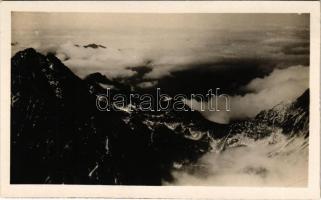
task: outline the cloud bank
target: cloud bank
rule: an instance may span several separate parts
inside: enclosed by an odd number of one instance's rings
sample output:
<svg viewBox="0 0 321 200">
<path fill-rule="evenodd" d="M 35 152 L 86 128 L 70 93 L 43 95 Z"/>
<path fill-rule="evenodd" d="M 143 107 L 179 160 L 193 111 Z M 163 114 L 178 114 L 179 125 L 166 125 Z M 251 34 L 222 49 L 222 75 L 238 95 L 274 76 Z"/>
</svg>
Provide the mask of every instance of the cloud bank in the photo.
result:
<svg viewBox="0 0 321 200">
<path fill-rule="evenodd" d="M 303 66 L 294 66 L 284 69 L 276 69 L 268 75 L 262 78 L 256 78 L 244 87 L 249 92 L 244 95 L 230 96 L 230 103 L 231 111 L 225 111 L 225 107 L 226 103 L 225 99 L 219 99 L 219 104 L 220 111 L 210 111 L 200 112 L 208 119 L 220 123 L 227 123 L 231 120 L 249 118 L 253 117 L 263 110 L 270 109 L 281 102 L 286 103 L 290 103 L 300 96 L 309 86 L 309 67 Z M 194 99 L 192 99 L 193 107 L 199 110 L 201 109 L 200 103 Z M 187 105 L 191 105 L 190 101 Z M 208 104 L 205 105 L 208 109 Z"/>
<path fill-rule="evenodd" d="M 298 187 L 306 187 L 308 180 L 308 149 L 306 145 L 308 139 L 301 137 L 291 141 L 287 140 L 284 135 L 278 134 L 279 143 L 272 145 L 268 142 L 271 138 L 264 139 L 259 141 L 253 141 L 245 147 L 239 148 L 232 148 L 220 153 L 216 152 L 212 152 L 208 153 L 199 160 L 195 166 L 190 166 L 190 168 L 177 171 L 173 171 L 173 175 L 177 181 L 173 185 L 206 185 L 211 186 L 215 185 L 220 186 L 267 186 Z M 268 156 L 276 152 L 279 154 L 275 156 Z M 198 165 L 202 167 L 193 170 L 193 168 L 197 168 Z"/>
<path fill-rule="evenodd" d="M 121 77 L 125 78 L 135 75 L 133 71 L 127 68 L 148 65 L 152 70 L 144 75 L 142 82 L 152 79 L 159 79 L 169 76 L 178 71 L 182 71 L 209 64 L 213 68 L 220 68 L 232 60 L 236 60 L 243 64 L 253 60 L 262 68 L 286 67 L 294 65 L 309 65 L 309 15 L 285 14 L 169 14 L 164 15 L 156 14 L 118 14 L 104 13 L 100 14 L 42 13 L 13 13 L 13 43 L 19 43 L 13 47 L 13 52 L 29 47 L 33 47 L 41 51 L 55 51 L 59 57 L 63 59 L 65 64 L 81 77 L 93 72 L 100 72 L 111 78 Z M 92 43 L 100 44 L 108 48 L 83 48 L 83 46 Z"/>
</svg>

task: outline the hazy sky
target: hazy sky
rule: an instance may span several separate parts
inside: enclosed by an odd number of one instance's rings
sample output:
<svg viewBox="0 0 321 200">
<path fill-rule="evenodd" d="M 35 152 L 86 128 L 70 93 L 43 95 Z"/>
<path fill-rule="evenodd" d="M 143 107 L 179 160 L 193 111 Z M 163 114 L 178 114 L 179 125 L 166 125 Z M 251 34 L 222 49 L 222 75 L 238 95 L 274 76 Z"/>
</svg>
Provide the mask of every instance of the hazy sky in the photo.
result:
<svg viewBox="0 0 321 200">
<path fill-rule="evenodd" d="M 99 30 L 109 30 L 113 31 L 130 29 L 134 31 L 146 29 L 198 29 L 202 30 L 211 29 L 231 29 L 235 28 L 248 29 L 256 29 L 260 27 L 273 26 L 294 26 L 298 27 L 303 26 L 308 27 L 309 15 L 291 14 L 209 14 L 124 14 L 102 13 L 29 13 L 13 12 L 13 29 L 68 29 L 72 30 L 76 29 Z"/>
</svg>

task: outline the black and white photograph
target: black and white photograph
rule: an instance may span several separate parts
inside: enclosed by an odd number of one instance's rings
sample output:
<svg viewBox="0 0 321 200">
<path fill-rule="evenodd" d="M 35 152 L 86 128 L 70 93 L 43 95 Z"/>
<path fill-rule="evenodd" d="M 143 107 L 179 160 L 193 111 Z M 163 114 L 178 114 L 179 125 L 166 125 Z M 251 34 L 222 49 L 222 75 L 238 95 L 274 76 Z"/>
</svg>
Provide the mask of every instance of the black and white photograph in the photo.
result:
<svg viewBox="0 0 321 200">
<path fill-rule="evenodd" d="M 77 185 L 132 186 L 188 186 L 305 188 L 309 187 L 309 170 L 311 133 L 310 119 L 312 110 L 311 103 L 311 14 L 307 12 L 277 13 L 210 13 L 110 12 L 48 12 L 34 11 L 11 11 L 10 63 L 10 185 Z"/>
</svg>

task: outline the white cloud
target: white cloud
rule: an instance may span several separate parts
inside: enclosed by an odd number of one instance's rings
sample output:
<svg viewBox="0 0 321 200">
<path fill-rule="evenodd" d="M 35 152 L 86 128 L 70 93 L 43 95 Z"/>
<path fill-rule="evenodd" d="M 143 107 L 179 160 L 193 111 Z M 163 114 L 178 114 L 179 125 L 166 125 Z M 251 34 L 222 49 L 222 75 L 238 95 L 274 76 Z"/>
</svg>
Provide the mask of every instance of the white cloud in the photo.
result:
<svg viewBox="0 0 321 200">
<path fill-rule="evenodd" d="M 136 85 L 139 87 L 142 88 L 150 88 L 154 86 L 159 82 L 157 81 L 145 81 L 147 82 L 142 82 Z"/>
<path fill-rule="evenodd" d="M 132 76 L 136 74 L 136 72 L 128 68 L 130 67 L 142 65 L 146 60 L 141 57 L 139 57 L 125 50 L 120 51 L 119 49 L 107 48 L 85 48 L 81 45 L 76 46 L 76 44 L 72 42 L 68 42 L 61 45 L 49 45 L 43 46 L 39 45 L 36 47 L 41 53 L 55 52 L 57 57 L 67 66 L 75 73 L 82 78 L 86 76 L 91 73 L 99 72 L 106 75 L 110 79 L 121 77 L 125 78 Z"/>
<path fill-rule="evenodd" d="M 261 78 L 257 78 L 251 81 L 246 87 L 246 89 L 251 90 L 255 92 L 259 92 L 263 90 L 270 89 L 271 89 L 282 86 L 283 85 L 290 85 L 288 84 L 294 85 L 298 87 L 306 87 L 308 83 L 309 80 L 308 75 L 309 69 L 308 67 L 300 66 L 293 66 L 286 69 L 276 69 L 269 75 L 265 77 Z"/>
<path fill-rule="evenodd" d="M 263 110 L 270 109 L 274 106 L 282 102 L 286 103 L 294 101 L 297 98 L 309 87 L 309 67 L 301 66 L 294 66 L 284 69 L 276 69 L 270 74 L 262 78 L 254 79 L 244 88 L 252 92 L 246 94 L 243 96 L 239 95 L 230 97 L 230 101 L 231 111 L 226 111 L 223 109 L 225 105 L 225 100 L 219 100 L 218 103 L 221 111 L 208 111 L 200 112 L 208 119 L 220 123 L 227 123 L 231 120 L 236 119 L 242 119 L 250 117 L 253 117 Z M 192 100 L 195 109 L 200 110 L 200 103 L 195 100 Z M 207 104 L 205 108 L 209 108 Z"/>
<path fill-rule="evenodd" d="M 304 147 L 307 142 L 308 138 L 299 137 L 294 140 L 288 141 L 285 136 L 278 133 L 278 143 L 272 145 L 269 142 L 273 137 L 257 141 L 249 139 L 245 141 L 251 142 L 246 147 L 238 148 L 231 148 L 219 153 L 215 151 L 206 154 L 197 162 L 196 166 L 202 166 L 202 168 L 197 170 L 193 173 L 188 173 L 188 170 L 174 171 L 172 173 L 177 182 L 171 183 L 177 185 L 181 185 L 236 186 L 260 186 L 305 187 L 308 180 L 308 148 Z M 276 156 L 275 152 L 279 152 Z"/>
</svg>

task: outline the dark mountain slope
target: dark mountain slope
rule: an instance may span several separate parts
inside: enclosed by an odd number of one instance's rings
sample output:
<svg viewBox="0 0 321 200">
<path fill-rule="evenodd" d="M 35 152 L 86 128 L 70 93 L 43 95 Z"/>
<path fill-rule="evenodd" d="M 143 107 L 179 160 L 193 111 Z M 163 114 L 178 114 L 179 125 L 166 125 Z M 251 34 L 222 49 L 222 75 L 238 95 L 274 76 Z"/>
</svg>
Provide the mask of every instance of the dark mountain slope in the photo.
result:
<svg viewBox="0 0 321 200">
<path fill-rule="evenodd" d="M 114 83 L 96 74 L 81 80 L 76 76 L 53 55 L 43 56 L 31 48 L 17 53 L 12 59 L 11 106 L 11 183 L 38 183 L 93 184 L 160 185 L 163 179 L 170 181 L 172 177 L 170 171 L 176 161 L 187 163 L 194 162 L 211 148 L 210 143 L 215 124 L 206 120 L 198 113 L 189 111 L 183 115 L 172 110 L 152 113 L 144 112 L 136 108 L 129 112 L 125 110 L 104 112 L 99 111 L 96 107 L 96 95 L 106 90 L 98 83 L 110 84 Z M 128 95 L 127 87 L 119 89 Z M 113 84 L 117 88 L 121 86 Z M 176 124 L 174 129 L 172 123 Z"/>
</svg>

